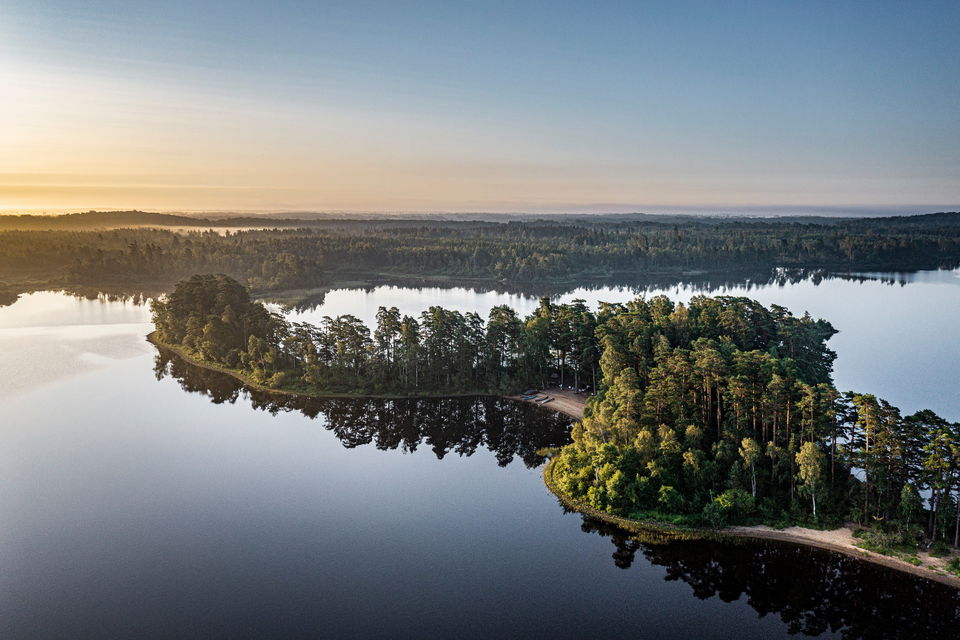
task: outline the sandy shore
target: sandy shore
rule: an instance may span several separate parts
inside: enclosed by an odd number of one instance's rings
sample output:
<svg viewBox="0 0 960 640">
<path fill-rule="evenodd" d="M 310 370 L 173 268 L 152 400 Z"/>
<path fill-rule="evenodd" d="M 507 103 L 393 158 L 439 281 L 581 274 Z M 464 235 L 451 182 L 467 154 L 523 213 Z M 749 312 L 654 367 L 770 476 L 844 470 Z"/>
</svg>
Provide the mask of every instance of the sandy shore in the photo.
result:
<svg viewBox="0 0 960 640">
<path fill-rule="evenodd" d="M 583 418 L 585 404 L 589 396 L 585 394 L 579 394 L 569 390 L 561 390 L 558 388 L 549 388 L 538 394 L 538 398 L 549 397 L 551 402 L 541 404 L 535 400 L 528 400 L 518 395 L 509 397 L 512 399 L 542 406 L 547 409 L 558 411 L 578 420 Z"/>
<path fill-rule="evenodd" d="M 847 527 L 831 530 L 817 530 L 794 526 L 779 530 L 761 525 L 750 527 L 728 527 L 719 532 L 738 537 L 777 540 L 806 545 L 838 552 L 863 560 L 886 566 L 955 587 L 960 589 L 960 577 L 947 573 L 944 567 L 949 558 L 935 558 L 924 552 L 918 554 L 921 565 L 914 565 L 898 558 L 871 552 L 856 546 L 852 527 Z"/>
</svg>

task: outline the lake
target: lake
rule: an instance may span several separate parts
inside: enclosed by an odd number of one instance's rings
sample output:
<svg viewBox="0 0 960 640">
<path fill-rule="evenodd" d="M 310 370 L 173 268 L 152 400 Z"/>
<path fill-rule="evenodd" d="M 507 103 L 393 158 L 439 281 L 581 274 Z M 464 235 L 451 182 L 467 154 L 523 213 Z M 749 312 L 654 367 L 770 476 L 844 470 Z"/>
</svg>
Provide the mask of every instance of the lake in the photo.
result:
<svg viewBox="0 0 960 640">
<path fill-rule="evenodd" d="M 899 638 L 955 635 L 960 612 L 957 590 L 828 552 L 775 543 L 640 543 L 609 527 L 566 512 L 542 484 L 537 448 L 564 443 L 569 420 L 550 411 L 493 398 L 402 401 L 299 400 L 246 391 L 230 378 L 185 364 L 142 339 L 151 328 L 148 309 L 127 302 L 87 300 L 42 291 L 0 310 L 0 520 L 0 635 L 4 638 L 329 637 L 343 638 L 504 637 L 778 638 L 800 633 L 825 637 Z M 744 295 L 829 319 L 841 332 L 829 343 L 838 352 L 837 387 L 877 393 L 908 412 L 927 407 L 954 421 L 960 419 L 960 271 L 943 271 L 725 286 L 704 291 L 693 285 L 642 292 L 684 299 L 699 293 Z M 319 307 L 289 314 L 300 321 L 349 312 L 369 322 L 381 304 L 414 314 L 433 304 L 486 314 L 492 305 L 507 303 L 524 312 L 536 305 L 535 297 L 471 290 L 384 288 L 330 291 Z M 569 291 L 560 300 L 624 301 L 637 295 L 632 288 Z"/>
</svg>

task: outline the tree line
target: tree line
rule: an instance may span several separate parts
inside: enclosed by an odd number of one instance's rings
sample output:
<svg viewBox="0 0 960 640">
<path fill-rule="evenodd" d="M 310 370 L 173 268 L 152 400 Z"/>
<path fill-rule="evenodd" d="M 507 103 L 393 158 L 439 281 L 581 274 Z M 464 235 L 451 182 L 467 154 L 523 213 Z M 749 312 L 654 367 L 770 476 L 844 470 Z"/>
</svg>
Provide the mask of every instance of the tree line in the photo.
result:
<svg viewBox="0 0 960 640">
<path fill-rule="evenodd" d="M 331 220 L 301 221 L 301 226 L 268 229 L 176 231 L 158 228 L 128 228 L 114 229 L 35 227 L 55 218 L 8 225 L 0 233 L 0 272 L 8 285 L 40 281 L 59 286 L 141 286 L 147 284 L 165 288 L 196 272 L 223 272 L 259 292 L 314 288 L 339 279 L 361 278 L 375 281 L 394 277 L 465 278 L 492 283 L 584 281 L 651 274 L 770 269 L 775 267 L 902 270 L 960 265 L 960 213 L 888 219 L 880 218 L 834 221 L 723 220 L 690 217 L 622 219 L 615 216 L 501 222 L 425 220 Z M 138 225 L 153 215 L 134 212 Z"/>
</svg>

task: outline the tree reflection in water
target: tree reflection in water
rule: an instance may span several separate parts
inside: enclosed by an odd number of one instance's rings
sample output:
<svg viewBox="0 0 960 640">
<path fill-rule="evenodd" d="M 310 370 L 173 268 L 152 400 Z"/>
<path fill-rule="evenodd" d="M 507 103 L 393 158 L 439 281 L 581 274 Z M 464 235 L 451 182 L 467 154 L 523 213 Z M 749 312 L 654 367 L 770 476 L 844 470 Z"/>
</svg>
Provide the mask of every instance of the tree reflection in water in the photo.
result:
<svg viewBox="0 0 960 640">
<path fill-rule="evenodd" d="M 698 599 L 718 597 L 725 602 L 733 602 L 746 595 L 748 604 L 762 617 L 771 614 L 779 615 L 789 632 L 814 636 L 829 632 L 837 633 L 844 638 L 886 639 L 929 638 L 956 638 L 960 632 L 960 591 L 945 585 L 834 552 L 803 546 L 772 541 L 742 541 L 720 542 L 701 540 L 679 541 L 663 544 L 645 544 L 618 527 L 584 516 L 582 531 L 610 537 L 615 549 L 612 556 L 617 568 L 630 569 L 639 551 L 650 564 L 665 568 L 665 580 L 686 582 Z"/>
<path fill-rule="evenodd" d="M 807 282 L 817 285 L 826 280 L 838 279 L 859 282 L 876 281 L 891 285 L 903 285 L 911 281 L 916 272 L 890 273 L 844 273 L 818 268 L 792 268 L 778 267 L 754 269 L 727 269 L 717 272 L 709 271 L 670 273 L 619 274 L 593 278 L 579 277 L 574 281 L 553 282 L 547 281 L 485 283 L 474 279 L 460 280 L 446 277 L 440 285 L 427 279 L 392 279 L 386 276 L 379 276 L 374 283 L 357 289 L 369 294 L 379 287 L 419 288 L 462 288 L 481 294 L 491 292 L 523 296 L 534 300 L 541 297 L 560 297 L 578 290 L 598 290 L 608 288 L 620 288 L 630 290 L 634 297 L 647 297 L 677 287 L 688 288 L 695 293 L 710 294 L 719 291 L 738 289 L 747 292 L 769 286 L 781 287 Z M 323 306 L 328 289 L 301 299 L 289 307 L 295 312 L 313 311 Z M 953 265 L 940 265 L 947 269 Z"/>
<path fill-rule="evenodd" d="M 300 397 L 249 390 L 240 382 L 228 375 L 193 365 L 166 349 L 160 348 L 155 360 L 154 371 L 158 380 L 168 376 L 176 379 L 185 391 L 207 395 L 215 403 L 233 403 L 244 394 L 249 396 L 253 408 L 274 413 L 297 411 L 312 419 L 322 414 L 327 428 L 348 448 L 371 444 L 382 450 L 398 449 L 411 452 L 428 445 L 440 460 L 451 452 L 469 457 L 482 446 L 494 453 L 500 466 L 505 466 L 519 456 L 528 467 L 536 467 L 545 460 L 535 452 L 540 448 L 561 446 L 569 442 L 570 417 L 527 404 L 496 397 L 461 397 L 437 399 L 327 399 Z"/>
</svg>

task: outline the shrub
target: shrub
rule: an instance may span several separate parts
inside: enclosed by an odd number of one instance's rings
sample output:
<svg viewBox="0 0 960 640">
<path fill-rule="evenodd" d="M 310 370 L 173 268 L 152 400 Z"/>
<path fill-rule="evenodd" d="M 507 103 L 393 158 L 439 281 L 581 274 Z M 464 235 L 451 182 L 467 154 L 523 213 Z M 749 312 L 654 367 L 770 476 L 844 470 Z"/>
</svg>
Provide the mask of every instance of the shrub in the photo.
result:
<svg viewBox="0 0 960 640">
<path fill-rule="evenodd" d="M 912 532 L 899 529 L 886 530 L 878 527 L 858 531 L 854 534 L 860 541 L 857 546 L 881 554 L 895 556 L 910 561 L 910 556 L 916 556 L 917 544 Z"/>
<path fill-rule="evenodd" d="M 960 555 L 951 559 L 946 565 L 947 570 L 956 575 L 960 577 Z"/>
<path fill-rule="evenodd" d="M 742 518 L 753 513 L 755 506 L 755 502 L 753 496 L 749 493 L 741 489 L 730 489 L 717 496 L 714 501 L 722 511 L 728 521 Z"/>
<path fill-rule="evenodd" d="M 726 514 L 720 505 L 714 500 L 707 503 L 702 510 L 702 517 L 705 523 L 710 526 L 718 528 L 723 527 L 726 523 Z"/>
<path fill-rule="evenodd" d="M 683 497 L 673 486 L 666 486 L 661 486 L 658 493 L 658 505 L 664 510 L 671 513 L 680 513 L 683 509 Z"/>
</svg>

